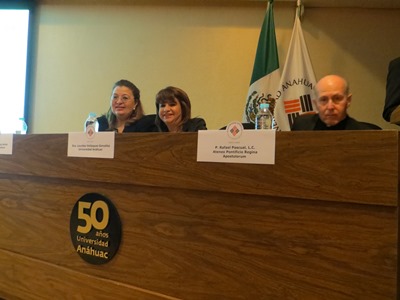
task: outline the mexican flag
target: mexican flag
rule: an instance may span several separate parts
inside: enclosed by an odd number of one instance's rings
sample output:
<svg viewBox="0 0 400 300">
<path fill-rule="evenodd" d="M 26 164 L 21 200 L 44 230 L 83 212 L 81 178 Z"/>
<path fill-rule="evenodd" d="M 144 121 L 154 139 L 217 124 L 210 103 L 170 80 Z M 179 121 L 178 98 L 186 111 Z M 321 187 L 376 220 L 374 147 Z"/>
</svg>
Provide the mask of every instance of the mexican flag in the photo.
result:
<svg viewBox="0 0 400 300">
<path fill-rule="evenodd" d="M 270 101 L 275 97 L 280 78 L 278 53 L 276 40 L 273 9 L 273 0 L 269 0 L 265 17 L 262 26 L 259 38 L 254 65 L 245 107 L 243 122 L 247 122 L 254 123 L 256 114 L 257 114 L 260 103 L 266 102 L 270 102 L 270 110 L 273 111 L 274 103 Z"/>
</svg>

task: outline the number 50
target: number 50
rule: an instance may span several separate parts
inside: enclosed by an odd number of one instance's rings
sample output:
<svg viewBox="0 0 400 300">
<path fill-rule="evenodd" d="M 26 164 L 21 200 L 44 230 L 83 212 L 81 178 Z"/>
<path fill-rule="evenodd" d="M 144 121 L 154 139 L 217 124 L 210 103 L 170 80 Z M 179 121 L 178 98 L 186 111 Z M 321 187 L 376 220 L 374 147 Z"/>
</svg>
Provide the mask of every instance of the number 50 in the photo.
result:
<svg viewBox="0 0 400 300">
<path fill-rule="evenodd" d="M 107 204 L 103 201 L 99 200 L 93 203 L 80 201 L 78 205 L 78 219 L 85 220 L 85 226 L 78 225 L 77 231 L 83 234 L 89 233 L 93 226 L 96 230 L 101 230 L 105 229 L 108 224 L 109 218 L 109 212 Z M 98 221 L 96 215 L 98 209 L 102 209 L 103 215 L 102 220 Z M 90 209 L 90 213 L 88 214 L 84 212 L 88 209 Z"/>
</svg>

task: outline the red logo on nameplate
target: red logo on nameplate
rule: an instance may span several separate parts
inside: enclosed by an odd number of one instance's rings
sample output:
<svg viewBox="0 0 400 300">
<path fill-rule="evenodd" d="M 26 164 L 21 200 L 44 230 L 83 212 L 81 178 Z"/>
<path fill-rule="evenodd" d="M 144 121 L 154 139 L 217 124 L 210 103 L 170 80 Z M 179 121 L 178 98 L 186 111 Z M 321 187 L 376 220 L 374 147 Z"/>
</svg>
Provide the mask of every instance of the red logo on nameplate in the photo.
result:
<svg viewBox="0 0 400 300">
<path fill-rule="evenodd" d="M 226 129 L 228 137 L 232 139 L 237 139 L 241 136 L 244 129 L 242 123 L 237 121 L 235 121 L 228 124 Z"/>
<path fill-rule="evenodd" d="M 95 130 L 94 126 L 88 126 L 86 129 L 86 135 L 88 139 L 93 139 L 95 135 Z"/>
</svg>

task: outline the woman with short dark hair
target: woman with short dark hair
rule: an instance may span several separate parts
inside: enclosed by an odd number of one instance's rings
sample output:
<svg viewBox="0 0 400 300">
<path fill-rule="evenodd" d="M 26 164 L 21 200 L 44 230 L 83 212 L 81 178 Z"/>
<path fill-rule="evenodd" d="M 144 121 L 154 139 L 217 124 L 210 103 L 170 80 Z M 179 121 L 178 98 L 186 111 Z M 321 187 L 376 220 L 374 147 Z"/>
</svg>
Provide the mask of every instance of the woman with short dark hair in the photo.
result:
<svg viewBox="0 0 400 300">
<path fill-rule="evenodd" d="M 186 92 L 179 88 L 171 86 L 169 86 L 157 92 L 156 99 L 156 118 L 155 123 L 159 131 L 164 132 L 196 132 L 199 130 L 206 130 L 206 124 L 204 119 L 200 118 L 191 118 L 191 105 L 190 100 Z"/>
</svg>

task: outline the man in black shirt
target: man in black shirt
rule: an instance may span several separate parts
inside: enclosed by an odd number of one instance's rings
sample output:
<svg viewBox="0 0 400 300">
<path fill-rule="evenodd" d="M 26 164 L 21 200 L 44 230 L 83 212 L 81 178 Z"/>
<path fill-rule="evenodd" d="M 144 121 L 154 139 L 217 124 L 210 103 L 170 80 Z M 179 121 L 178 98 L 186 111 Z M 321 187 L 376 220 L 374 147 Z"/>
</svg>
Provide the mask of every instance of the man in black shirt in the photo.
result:
<svg viewBox="0 0 400 300">
<path fill-rule="evenodd" d="M 316 85 L 317 97 L 315 101 L 316 107 L 317 105 L 318 114 L 312 113 L 303 114 L 295 119 L 291 129 L 292 131 L 299 130 L 366 130 L 381 129 L 377 126 L 372 124 L 357 121 L 349 116 L 348 117 L 347 110 L 351 103 L 352 95 L 349 91 L 349 85 L 345 79 L 336 75 L 329 75 L 322 78 Z"/>
</svg>

